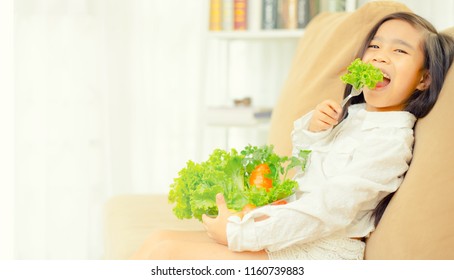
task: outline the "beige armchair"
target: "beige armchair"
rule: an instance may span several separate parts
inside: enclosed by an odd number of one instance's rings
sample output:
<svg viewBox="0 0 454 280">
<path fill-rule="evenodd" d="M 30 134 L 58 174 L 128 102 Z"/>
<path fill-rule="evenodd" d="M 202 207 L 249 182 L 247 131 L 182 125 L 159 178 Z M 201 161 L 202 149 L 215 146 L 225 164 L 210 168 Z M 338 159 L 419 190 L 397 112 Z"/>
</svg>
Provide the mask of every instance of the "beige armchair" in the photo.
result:
<svg viewBox="0 0 454 280">
<path fill-rule="evenodd" d="M 454 130 L 454 118 L 451 112 L 454 101 L 454 68 L 449 73 L 437 104 L 428 116 L 418 121 L 416 128 L 416 142 L 412 164 L 401 187 L 391 201 L 378 227 L 368 240 L 366 248 L 366 259 L 454 259 L 454 225 L 451 221 L 454 214 L 454 151 L 451 138 Z M 385 15 L 397 11 L 408 11 L 408 8 L 397 2 L 370 2 L 353 13 L 324 13 L 313 19 L 299 43 L 288 78 L 284 86 L 277 104 L 274 109 L 270 130 L 269 143 L 274 145 L 277 153 L 289 155 L 291 151 L 290 134 L 294 120 L 310 110 L 322 100 L 329 98 L 341 101 L 343 85 L 339 80 L 340 75 L 354 58 L 357 48 L 372 25 Z M 107 204 L 105 210 L 105 259 L 127 259 L 140 245 L 151 231 L 158 228 L 173 229 L 203 229 L 197 220 L 177 220 L 171 211 L 165 195 L 126 195 L 112 198 Z M 447 31 L 454 35 L 454 27 Z"/>
</svg>

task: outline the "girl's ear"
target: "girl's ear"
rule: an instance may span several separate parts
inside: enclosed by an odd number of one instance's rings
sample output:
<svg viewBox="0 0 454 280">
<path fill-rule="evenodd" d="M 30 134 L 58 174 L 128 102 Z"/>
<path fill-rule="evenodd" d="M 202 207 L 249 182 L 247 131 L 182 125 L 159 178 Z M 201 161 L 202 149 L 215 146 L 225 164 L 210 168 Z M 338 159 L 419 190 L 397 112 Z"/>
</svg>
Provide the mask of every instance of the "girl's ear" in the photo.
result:
<svg viewBox="0 0 454 280">
<path fill-rule="evenodd" d="M 419 83 L 416 88 L 417 90 L 422 91 L 426 90 L 429 87 L 431 83 L 431 77 L 429 72 L 427 71 L 426 70 L 421 79 Z"/>
</svg>

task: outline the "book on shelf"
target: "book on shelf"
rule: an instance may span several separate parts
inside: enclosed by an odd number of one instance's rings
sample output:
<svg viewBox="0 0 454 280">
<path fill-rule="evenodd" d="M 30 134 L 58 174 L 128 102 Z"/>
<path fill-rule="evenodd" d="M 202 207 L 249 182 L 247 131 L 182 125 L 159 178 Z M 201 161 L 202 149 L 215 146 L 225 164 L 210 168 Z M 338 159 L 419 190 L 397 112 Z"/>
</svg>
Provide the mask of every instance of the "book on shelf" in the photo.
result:
<svg viewBox="0 0 454 280">
<path fill-rule="evenodd" d="M 271 108 L 264 107 L 264 108 L 259 107 L 245 106 L 215 106 L 206 108 L 205 117 L 206 123 L 212 125 L 238 126 L 257 125 L 255 124 L 265 123 L 269 121 L 271 117 L 272 112 Z"/>
<path fill-rule="evenodd" d="M 298 1 L 297 12 L 297 28 L 299 28 L 301 29 L 306 27 L 309 22 L 310 18 L 311 20 L 310 5 L 310 0 L 296 0 Z"/>
<path fill-rule="evenodd" d="M 281 29 L 297 29 L 298 25 L 297 13 L 298 9 L 298 1 L 296 0 L 280 0 L 278 3 L 278 28 Z"/>
<path fill-rule="evenodd" d="M 309 0 L 309 21 L 313 18 L 319 13 L 320 13 L 321 9 L 321 2 L 318 0 Z"/>
<path fill-rule="evenodd" d="M 248 7 L 247 17 L 248 21 L 247 24 L 248 30 L 257 31 L 257 30 L 261 30 L 262 18 L 262 1 L 264 0 L 248 0 L 247 9 Z"/>
<path fill-rule="evenodd" d="M 270 30 L 275 29 L 278 27 L 278 0 L 263 0 L 262 7 L 262 29 L 266 30 Z"/>
<path fill-rule="evenodd" d="M 232 31 L 234 28 L 234 0 L 221 0 L 222 2 L 221 1 L 222 9 L 221 7 L 222 13 L 222 30 L 227 31 Z"/>
<path fill-rule="evenodd" d="M 222 0 L 210 0 L 209 19 L 209 30 L 212 31 L 218 31 L 222 30 Z"/>
<path fill-rule="evenodd" d="M 247 14 L 248 10 L 247 5 L 247 0 L 234 0 L 233 4 L 234 24 L 234 30 L 246 30 L 247 28 Z"/>
</svg>

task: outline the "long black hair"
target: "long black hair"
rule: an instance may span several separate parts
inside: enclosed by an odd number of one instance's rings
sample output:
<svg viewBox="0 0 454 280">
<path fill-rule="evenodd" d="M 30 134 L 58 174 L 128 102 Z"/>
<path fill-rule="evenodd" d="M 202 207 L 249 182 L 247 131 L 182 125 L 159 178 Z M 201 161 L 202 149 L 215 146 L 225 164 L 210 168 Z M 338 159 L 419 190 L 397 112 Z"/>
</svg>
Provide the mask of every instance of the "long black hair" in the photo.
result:
<svg viewBox="0 0 454 280">
<path fill-rule="evenodd" d="M 427 115 L 433 107 L 438 97 L 441 90 L 447 73 L 454 57 L 454 38 L 446 34 L 439 33 L 430 22 L 415 14 L 404 12 L 399 12 L 388 15 L 383 18 L 371 29 L 357 55 L 357 57 L 362 58 L 368 47 L 381 25 L 390 20 L 402 20 L 410 24 L 415 28 L 423 32 L 423 44 L 422 46 L 425 58 L 424 63 L 424 68 L 428 73 L 430 80 L 429 86 L 424 90 L 420 90 L 416 89 L 406 102 L 403 110 L 411 113 L 417 118 L 421 118 Z M 394 193 L 391 193 L 381 200 L 372 213 L 372 217 L 376 227 L 384 212 Z M 352 99 L 352 104 L 365 102 L 363 94 Z M 344 94 L 345 98 L 351 92 L 351 85 L 347 85 Z"/>
</svg>

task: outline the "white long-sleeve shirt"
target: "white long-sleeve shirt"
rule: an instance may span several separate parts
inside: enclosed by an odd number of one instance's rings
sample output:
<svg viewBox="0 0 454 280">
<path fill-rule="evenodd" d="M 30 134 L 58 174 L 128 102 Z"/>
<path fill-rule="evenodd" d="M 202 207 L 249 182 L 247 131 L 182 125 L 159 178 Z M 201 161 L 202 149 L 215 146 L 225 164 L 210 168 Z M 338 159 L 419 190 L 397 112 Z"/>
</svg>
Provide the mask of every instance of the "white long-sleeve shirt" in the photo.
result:
<svg viewBox="0 0 454 280">
<path fill-rule="evenodd" d="M 381 199 L 399 187 L 412 157 L 412 149 L 414 140 L 413 129 L 416 118 L 410 113 L 402 111 L 384 112 L 367 112 L 363 104 L 350 106 L 348 117 L 336 127 L 325 131 L 313 133 L 307 130 L 313 111 L 294 122 L 294 129 L 292 133 L 293 154 L 297 155 L 300 150 L 307 149 L 312 151 L 305 173 L 297 173 L 294 178 L 298 183 L 301 195 L 296 201 L 283 205 L 260 207 L 250 212 L 241 219 L 235 216 L 230 217 L 227 227 L 228 247 L 234 251 L 255 251 L 264 249 L 275 251 L 299 242 L 308 242 L 333 234 L 339 234 L 349 237 L 366 237 L 374 228 L 371 213 Z M 264 215 L 270 217 L 260 222 L 254 219 Z"/>
</svg>

